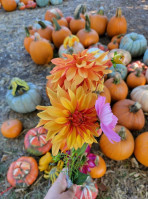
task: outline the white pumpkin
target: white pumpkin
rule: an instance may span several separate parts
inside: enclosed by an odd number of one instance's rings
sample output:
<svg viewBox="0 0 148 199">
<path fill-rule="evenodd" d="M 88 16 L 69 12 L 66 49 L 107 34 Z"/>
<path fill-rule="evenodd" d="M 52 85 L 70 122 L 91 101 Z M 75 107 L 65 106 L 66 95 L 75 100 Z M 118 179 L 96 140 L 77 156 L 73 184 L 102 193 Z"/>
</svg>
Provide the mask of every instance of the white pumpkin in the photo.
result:
<svg viewBox="0 0 148 199">
<path fill-rule="evenodd" d="M 131 99 L 135 101 L 140 103 L 144 112 L 148 112 L 148 85 L 143 85 L 145 86 L 139 86 L 133 89 L 131 93 Z"/>
</svg>

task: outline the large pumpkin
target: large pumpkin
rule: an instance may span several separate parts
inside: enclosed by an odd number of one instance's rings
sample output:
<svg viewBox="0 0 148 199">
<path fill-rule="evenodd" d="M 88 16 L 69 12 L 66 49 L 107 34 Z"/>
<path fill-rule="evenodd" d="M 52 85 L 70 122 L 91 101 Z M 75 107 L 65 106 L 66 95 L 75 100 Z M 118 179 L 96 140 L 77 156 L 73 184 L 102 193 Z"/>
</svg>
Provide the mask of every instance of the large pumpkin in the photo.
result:
<svg viewBox="0 0 148 199">
<path fill-rule="evenodd" d="M 134 153 L 136 158 L 139 162 L 147 167 L 148 167 L 148 132 L 145 132 L 141 134 L 136 138 L 135 143 L 135 148 Z"/>
<path fill-rule="evenodd" d="M 108 139 L 105 134 L 102 135 L 99 144 L 102 151 L 105 155 L 111 159 L 119 161 L 120 160 L 124 160 L 130 157 L 132 154 L 134 150 L 134 139 L 130 131 L 126 128 L 122 126 L 116 124 L 115 131 L 121 137 L 121 141 L 119 142 L 117 142 L 111 143 Z"/>
<path fill-rule="evenodd" d="M 116 73 L 114 77 L 109 79 L 105 81 L 105 85 L 108 89 L 110 92 L 112 102 L 113 101 L 118 101 L 126 98 L 128 94 L 128 88 L 125 82 L 124 81 L 123 79 L 122 81 L 120 74 L 118 73 Z"/>
<path fill-rule="evenodd" d="M 125 79 L 127 75 L 127 69 L 125 65 L 121 64 L 116 64 L 116 67 L 112 66 L 110 68 L 111 71 L 112 69 L 112 73 L 110 73 L 109 72 L 108 77 L 111 78 L 115 76 L 116 72 L 120 73 L 122 79 Z"/>
<path fill-rule="evenodd" d="M 47 130 L 42 127 L 38 127 L 40 128 L 34 128 L 29 130 L 25 136 L 24 143 L 24 144 L 26 151 L 33 155 L 39 156 L 44 154 L 50 150 L 52 145 L 50 141 L 46 141 L 47 132 L 48 132 Z"/>
<path fill-rule="evenodd" d="M 133 89 L 130 95 L 131 95 L 131 99 L 140 103 L 144 112 L 148 112 L 148 85 L 143 85 L 145 86 L 139 86 Z"/>
<path fill-rule="evenodd" d="M 116 15 L 111 18 L 108 23 L 107 28 L 107 33 L 109 37 L 113 37 L 113 36 L 121 34 L 125 34 L 127 31 L 127 23 L 125 18 L 122 14 L 121 8 L 117 8 L 116 13 Z"/>
<path fill-rule="evenodd" d="M 4 9 L 4 10 L 10 12 L 8 11 L 12 11 L 16 10 L 17 6 L 17 4 L 15 0 L 2 0 L 1 2 Z"/>
<path fill-rule="evenodd" d="M 138 57 L 144 54 L 145 51 L 147 47 L 147 41 L 145 37 L 143 36 L 145 35 L 139 34 L 132 32 L 133 33 L 126 34 L 123 38 L 120 43 L 120 48 L 125 50 L 129 51 L 132 57 Z"/>
<path fill-rule="evenodd" d="M 17 160 L 11 164 L 8 170 L 7 175 L 7 179 L 10 184 L 14 187 L 27 187 L 31 185 L 36 179 L 38 175 L 38 167 L 37 163 L 35 159 L 31 157 L 22 156 L 22 157 Z"/>
<path fill-rule="evenodd" d="M 147 49 L 144 54 L 143 60 L 144 64 L 148 66 L 148 49 Z"/>
<path fill-rule="evenodd" d="M 145 119 L 144 114 L 139 103 L 132 100 L 126 99 L 116 102 L 113 106 L 112 109 L 113 114 L 118 118 L 118 124 L 124 126 L 130 130 L 140 130 L 144 127 L 145 123 Z"/>
<path fill-rule="evenodd" d="M 6 100 L 11 109 L 19 113 L 26 113 L 31 112 L 35 110 L 36 110 L 36 106 L 40 104 L 41 102 L 41 96 L 37 87 L 37 86 L 32 83 L 26 83 L 25 81 L 21 80 L 18 78 L 13 78 L 10 85 L 9 89 L 7 92 L 6 96 Z"/>
<path fill-rule="evenodd" d="M 36 0 L 37 5 L 40 7 L 44 7 L 48 5 L 50 0 Z"/>
</svg>

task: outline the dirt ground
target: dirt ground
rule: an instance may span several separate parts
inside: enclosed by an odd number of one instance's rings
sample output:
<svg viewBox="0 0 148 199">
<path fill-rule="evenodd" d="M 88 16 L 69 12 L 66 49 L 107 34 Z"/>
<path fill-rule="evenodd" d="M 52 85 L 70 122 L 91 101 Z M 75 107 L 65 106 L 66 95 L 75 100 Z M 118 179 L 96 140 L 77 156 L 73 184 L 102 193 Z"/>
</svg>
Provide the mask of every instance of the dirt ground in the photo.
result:
<svg viewBox="0 0 148 199">
<path fill-rule="evenodd" d="M 7 13 L 2 10 L 0 12 L 0 88 L 0 110 L 1 114 L 0 119 L 0 126 L 5 119 L 16 118 L 20 119 L 23 123 L 24 130 L 18 138 L 12 140 L 4 138 L 0 133 L 0 193 L 5 190 L 10 186 L 7 182 L 6 175 L 10 163 L 24 155 L 30 155 L 25 152 L 23 145 L 24 136 L 28 129 L 35 127 L 38 122 L 37 111 L 30 114 L 19 114 L 12 111 L 7 104 L 5 100 L 5 97 L 8 86 L 12 77 L 19 77 L 29 82 L 32 82 L 38 86 L 41 91 L 42 97 L 43 95 L 42 105 L 46 105 L 49 104 L 49 100 L 47 99 L 45 91 L 46 77 L 51 69 L 51 66 L 38 66 L 34 64 L 29 55 L 25 50 L 23 44 L 23 39 L 25 35 L 24 31 L 24 27 L 34 23 L 36 19 L 43 19 L 45 12 L 50 7 L 40 8 L 34 10 L 16 11 L 9 13 Z M 103 156 L 107 165 L 107 172 L 104 177 L 98 180 L 99 192 L 98 199 L 148 199 L 148 169 L 135 161 L 134 156 L 133 156 L 127 160 L 116 162 L 105 157 L 100 151 L 98 145 L 95 145 L 92 150 Z M 97 0 L 65 0 L 62 5 L 57 6 L 63 11 L 65 16 L 72 15 L 76 6 L 80 3 L 86 3 L 89 11 L 96 10 L 102 4 L 105 8 L 105 12 L 109 18 L 115 13 L 116 7 L 122 7 L 123 13 L 126 17 L 128 25 L 128 32 L 134 31 L 138 33 L 143 33 L 148 40 L 148 0 L 105 0 L 101 1 Z M 3 199 L 43 199 L 50 186 L 49 182 L 43 178 L 41 172 L 36 182 L 30 187 L 26 189 L 13 189 L 0 196 Z M 139 132 L 132 132 L 135 137 L 140 133 L 147 130 L 148 132 L 148 117 L 146 117 L 146 123 L 144 128 Z M 105 36 L 99 39 L 103 43 L 105 44 L 110 40 Z"/>
</svg>

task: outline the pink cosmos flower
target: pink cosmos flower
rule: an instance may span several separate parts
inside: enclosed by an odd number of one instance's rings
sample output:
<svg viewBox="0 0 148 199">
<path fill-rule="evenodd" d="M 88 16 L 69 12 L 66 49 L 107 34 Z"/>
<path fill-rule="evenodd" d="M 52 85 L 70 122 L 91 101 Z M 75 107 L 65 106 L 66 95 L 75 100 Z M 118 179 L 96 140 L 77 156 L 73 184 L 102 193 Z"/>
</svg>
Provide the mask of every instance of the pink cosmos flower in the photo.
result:
<svg viewBox="0 0 148 199">
<path fill-rule="evenodd" d="M 105 99 L 107 98 L 100 96 L 99 96 L 97 100 L 96 101 L 95 107 L 98 117 L 100 121 L 100 126 L 103 132 L 108 138 L 111 143 L 113 143 L 113 141 L 118 142 L 121 140 L 120 136 L 114 131 L 112 130 L 114 129 L 116 125 L 118 120 L 116 116 L 114 115 L 113 114 L 110 106 L 109 103 L 105 103 Z"/>
<path fill-rule="evenodd" d="M 84 165 L 80 168 L 80 172 L 85 173 L 83 174 L 88 174 L 89 171 L 90 173 L 90 168 L 94 168 L 96 166 L 95 162 L 96 158 L 96 155 L 91 153 L 88 153 L 86 157 L 87 160 L 86 161 Z"/>
</svg>

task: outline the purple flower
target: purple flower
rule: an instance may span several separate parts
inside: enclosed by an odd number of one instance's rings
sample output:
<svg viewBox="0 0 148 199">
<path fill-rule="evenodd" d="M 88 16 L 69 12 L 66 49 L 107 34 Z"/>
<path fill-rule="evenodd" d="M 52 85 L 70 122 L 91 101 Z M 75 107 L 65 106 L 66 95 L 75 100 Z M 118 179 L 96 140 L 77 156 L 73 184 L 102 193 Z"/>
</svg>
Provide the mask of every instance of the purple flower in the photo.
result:
<svg viewBox="0 0 148 199">
<path fill-rule="evenodd" d="M 100 121 L 100 126 L 103 132 L 108 138 L 111 143 L 113 143 L 113 141 L 118 142 L 121 140 L 120 136 L 114 131 L 112 130 L 114 129 L 116 125 L 118 120 L 116 116 L 114 115 L 113 114 L 110 106 L 109 103 L 105 103 L 105 99 L 107 98 L 100 96 L 99 96 L 97 100 L 96 101 L 95 107 L 98 117 Z"/>
<path fill-rule="evenodd" d="M 88 174 L 89 171 L 90 173 L 90 168 L 94 168 L 96 166 L 95 162 L 96 158 L 96 155 L 91 153 L 89 153 L 89 155 L 88 153 L 86 157 L 87 159 L 84 165 L 80 168 L 80 172 L 85 173 L 83 174 Z"/>
</svg>

